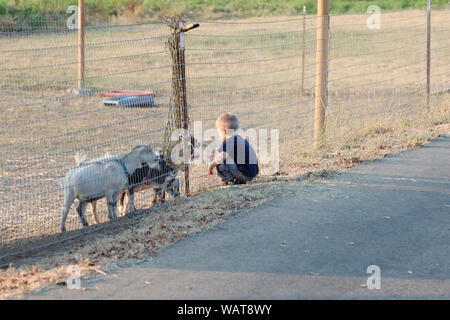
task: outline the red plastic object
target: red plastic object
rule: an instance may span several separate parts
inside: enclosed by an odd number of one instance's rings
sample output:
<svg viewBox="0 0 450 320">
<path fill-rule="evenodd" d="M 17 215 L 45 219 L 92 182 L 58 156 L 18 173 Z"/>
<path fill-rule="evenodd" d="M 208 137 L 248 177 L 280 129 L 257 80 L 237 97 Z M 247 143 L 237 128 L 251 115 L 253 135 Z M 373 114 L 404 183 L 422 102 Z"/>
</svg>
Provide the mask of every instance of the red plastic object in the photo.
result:
<svg viewBox="0 0 450 320">
<path fill-rule="evenodd" d="M 153 96 L 154 98 L 155 94 L 153 92 L 149 91 L 142 91 L 124 90 L 115 90 L 113 91 L 103 92 L 99 94 L 102 97 L 115 97 L 132 95 L 137 96 Z"/>
</svg>

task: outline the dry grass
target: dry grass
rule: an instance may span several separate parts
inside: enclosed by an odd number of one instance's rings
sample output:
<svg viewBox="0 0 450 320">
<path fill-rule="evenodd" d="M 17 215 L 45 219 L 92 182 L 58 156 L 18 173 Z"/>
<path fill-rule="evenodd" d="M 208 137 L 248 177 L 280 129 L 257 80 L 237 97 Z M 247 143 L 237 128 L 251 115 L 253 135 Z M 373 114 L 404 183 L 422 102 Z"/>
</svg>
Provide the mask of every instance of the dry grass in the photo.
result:
<svg viewBox="0 0 450 320">
<path fill-rule="evenodd" d="M 170 203 L 147 212 L 152 214 L 142 214 L 129 218 L 129 222 L 109 233 L 100 234 L 74 243 L 68 243 L 31 256 L 24 257 L 16 262 L 21 265 L 17 269 L 11 266 L 4 271 L 0 271 L 0 298 L 22 297 L 26 292 L 50 285 L 62 284 L 68 276 L 66 270 L 69 265 L 78 265 L 82 273 L 82 279 L 86 279 L 94 274 L 109 272 L 122 263 L 130 260 L 137 261 L 156 255 L 157 250 L 192 234 L 200 232 L 226 220 L 235 212 L 244 212 L 291 190 L 306 182 L 315 175 L 308 174 L 296 180 L 278 179 L 274 178 L 270 181 L 256 181 L 249 185 L 220 188 L 213 188 L 199 194 Z"/>
<path fill-rule="evenodd" d="M 11 264 L 6 270 L 0 272 L 0 299 L 19 298 L 32 291 L 55 285 L 64 285 L 68 276 L 67 267 L 75 265 L 80 268 L 83 281 L 112 271 L 123 263 L 135 263 L 156 255 L 159 249 L 221 223 L 236 213 L 243 213 L 281 195 L 287 195 L 296 189 L 322 178 L 340 171 L 349 169 L 361 162 L 377 158 L 425 143 L 440 135 L 450 135 L 450 122 L 430 127 L 419 135 L 409 136 L 405 135 L 404 139 L 387 140 L 396 144 L 387 146 L 385 140 L 380 138 L 380 132 L 385 133 L 390 132 L 378 124 L 366 131 L 371 137 L 362 145 L 352 152 L 341 151 L 336 153 L 320 152 L 309 158 L 310 162 L 297 171 L 303 173 L 296 176 L 284 177 L 260 178 L 247 185 L 211 188 L 193 196 L 170 202 L 162 206 L 151 209 L 144 213 L 140 211 L 138 216 L 132 216 L 118 228 L 73 242 L 50 248 L 31 255 L 17 259 L 18 269 Z"/>
<path fill-rule="evenodd" d="M 186 38 L 188 69 L 188 101 L 191 121 L 201 120 L 205 129 L 212 128 L 217 115 L 225 111 L 237 113 L 244 128 L 280 128 L 280 174 L 287 177 L 325 170 L 345 170 L 359 163 L 422 144 L 448 132 L 450 120 L 449 91 L 433 95 L 430 110 L 424 109 L 425 41 L 424 12 L 413 10 L 382 15 L 382 30 L 369 32 L 365 27 L 366 15 L 332 16 L 329 85 L 329 103 L 326 132 L 319 151 L 312 148 L 312 89 L 314 80 L 315 18 L 307 20 L 304 96 L 299 95 L 301 39 L 301 22 L 285 18 L 274 24 L 259 24 L 266 19 L 247 19 L 245 24 L 203 23 Z M 108 44 L 87 46 L 87 86 L 98 90 L 123 89 L 155 90 L 157 107 L 150 109 L 124 109 L 104 108 L 97 96 L 77 98 L 66 92 L 76 84 L 76 48 L 2 52 L 0 60 L 0 85 L 3 94 L 0 98 L 0 163 L 2 167 L 0 174 L 0 242 L 7 247 L 22 238 L 58 234 L 63 193 L 57 182 L 74 163 L 73 156 L 80 150 L 92 158 L 110 152 L 114 154 L 125 152 L 136 144 L 145 142 L 157 147 L 162 143 L 169 99 L 171 70 L 169 54 L 163 47 L 169 31 L 163 24 L 137 27 L 89 30 L 87 43 L 112 42 Z M 115 234 L 101 233 L 77 244 L 71 254 L 52 248 L 52 257 L 24 259 L 22 268 L 0 273 L 0 291 L 3 298 L 60 281 L 67 264 L 81 263 L 85 272 L 98 265 L 107 270 L 110 263 L 154 254 L 157 249 L 222 221 L 232 212 L 251 208 L 298 183 L 294 180 L 266 183 L 265 177 L 253 185 L 198 193 L 218 183 L 216 178 L 205 176 L 205 165 L 193 166 L 191 186 L 196 196 L 156 209 L 136 226 L 125 217 L 123 230 Z M 450 49 L 448 10 L 433 14 L 432 92 L 440 92 L 450 81 L 450 72 L 447 59 Z M 18 50 L 75 44 L 75 33 L 34 35 L 14 38 L 0 38 L 0 50 Z M 149 193 L 138 193 L 137 208 L 146 208 L 149 203 Z M 73 209 L 67 222 L 68 229 L 74 230 L 81 227 Z M 124 42 L 130 39 L 142 39 L 134 42 Z M 30 272 L 31 264 L 38 272 Z M 106 221 L 106 213 L 100 216 Z"/>
<path fill-rule="evenodd" d="M 223 222 L 237 213 L 243 213 L 281 195 L 287 195 L 296 189 L 332 174 L 349 169 L 361 162 L 378 158 L 412 147 L 421 145 L 440 135 L 450 135 L 450 121 L 446 123 L 430 126 L 425 130 L 418 129 L 418 133 L 411 135 L 405 134 L 402 139 L 390 139 L 384 135 L 395 133 L 378 123 L 364 131 L 368 138 L 360 146 L 349 152 L 344 148 L 334 153 L 324 149 L 307 158 L 300 169 L 297 165 L 297 176 L 280 177 L 260 178 L 248 185 L 212 188 L 190 197 L 170 202 L 162 206 L 151 209 L 145 213 L 139 212 L 139 216 L 132 216 L 119 227 L 72 243 L 68 243 L 17 259 L 18 269 L 11 265 L 5 270 L 0 272 L 0 299 L 19 298 L 30 292 L 51 286 L 66 284 L 68 266 L 76 265 L 80 268 L 83 281 L 111 272 L 124 263 L 135 263 L 156 255 L 158 250 L 182 239 Z"/>
<path fill-rule="evenodd" d="M 450 103 L 448 98 L 436 97 L 437 101 L 433 109 L 423 109 L 416 114 L 410 114 L 402 112 L 380 116 L 368 116 L 360 118 L 360 127 L 345 126 L 345 121 L 352 121 L 350 115 L 345 116 L 339 115 L 336 122 L 329 121 L 326 128 L 325 135 L 319 150 L 305 148 L 301 150 L 283 149 L 280 153 L 291 153 L 292 163 L 284 163 L 285 171 L 294 172 L 299 167 L 305 167 L 310 171 L 314 165 L 319 169 L 327 169 L 338 170 L 343 167 L 351 167 L 356 163 L 377 159 L 389 154 L 394 153 L 429 142 L 439 136 L 448 134 L 450 122 Z"/>
</svg>

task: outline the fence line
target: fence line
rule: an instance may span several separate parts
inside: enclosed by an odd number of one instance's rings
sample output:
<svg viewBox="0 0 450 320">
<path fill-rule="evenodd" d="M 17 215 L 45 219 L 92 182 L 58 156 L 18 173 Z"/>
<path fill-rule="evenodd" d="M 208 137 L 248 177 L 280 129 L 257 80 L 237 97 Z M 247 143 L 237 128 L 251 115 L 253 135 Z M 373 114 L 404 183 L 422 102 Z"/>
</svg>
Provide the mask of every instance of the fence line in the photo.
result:
<svg viewBox="0 0 450 320">
<path fill-rule="evenodd" d="M 110 154 L 124 154 L 136 145 L 144 143 L 161 150 L 170 145 L 163 140 L 172 96 L 171 83 L 182 79 L 173 76 L 170 55 L 166 45 L 170 30 L 165 23 L 141 23 L 115 26 L 86 26 L 85 31 L 85 88 L 90 91 L 85 95 L 74 95 L 70 90 L 77 87 L 77 54 L 76 31 L 28 30 L 24 32 L 2 32 L 0 39 L 0 111 L 1 134 L 0 147 L 0 260 L 109 228 L 117 223 L 106 223 L 104 201 L 99 202 L 102 224 L 83 229 L 73 208 L 67 221 L 68 234 L 58 236 L 63 204 L 63 190 L 57 182 L 75 165 L 74 157 L 77 152 L 84 153 L 91 159 Z M 195 121 L 201 121 L 204 130 L 214 128 L 216 117 L 226 111 L 236 112 L 244 129 L 280 129 L 280 172 L 301 146 L 312 146 L 316 66 L 324 61 L 316 59 L 316 25 L 318 21 L 316 15 L 284 19 L 262 19 L 258 21 L 200 21 L 200 28 L 185 34 L 185 41 L 187 97 L 191 130 Z M 358 136 L 360 128 L 377 120 L 389 125 L 420 116 L 426 103 L 426 12 L 406 11 L 401 14 L 382 14 L 381 29 L 369 30 L 366 25 L 367 15 L 328 15 L 330 32 L 328 80 L 325 142 L 343 135 Z M 431 38 L 431 95 L 438 93 L 430 102 L 432 110 L 448 98 L 450 39 L 444 36 L 448 30 L 448 11 L 435 11 Z M 154 107 L 126 108 L 104 106 L 99 93 L 118 89 L 154 91 Z M 190 166 L 189 182 L 192 193 L 217 185 L 217 181 L 206 174 L 206 165 L 194 162 Z M 137 208 L 148 207 L 150 192 L 139 192 L 136 196 Z M 180 186 L 185 185 L 185 179 L 179 174 Z M 88 211 L 87 217 L 91 222 L 92 214 Z M 210 143 L 201 136 L 202 143 Z"/>
</svg>

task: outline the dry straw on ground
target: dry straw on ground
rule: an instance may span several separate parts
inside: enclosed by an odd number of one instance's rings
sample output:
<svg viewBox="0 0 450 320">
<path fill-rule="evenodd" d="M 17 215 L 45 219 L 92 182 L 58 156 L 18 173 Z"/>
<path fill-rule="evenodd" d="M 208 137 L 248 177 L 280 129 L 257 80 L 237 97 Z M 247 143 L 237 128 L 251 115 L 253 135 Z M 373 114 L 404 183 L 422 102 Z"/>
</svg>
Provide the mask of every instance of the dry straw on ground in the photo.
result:
<svg viewBox="0 0 450 320">
<path fill-rule="evenodd" d="M 0 298 L 19 297 L 28 291 L 59 283 L 63 283 L 68 276 L 66 270 L 69 265 L 79 265 L 84 279 L 95 274 L 112 270 L 119 264 L 130 260 L 138 261 L 156 255 L 157 250 L 192 234 L 200 232 L 226 220 L 233 213 L 242 212 L 255 207 L 285 192 L 289 187 L 275 181 L 269 182 L 260 181 L 248 185 L 213 188 L 193 196 L 175 201 L 130 218 L 128 222 L 121 227 L 115 228 L 113 232 L 101 234 L 73 243 L 67 243 L 60 246 L 49 248 L 50 258 L 45 251 L 18 261 L 21 266 L 17 268 L 11 266 L 0 272 Z"/>
</svg>

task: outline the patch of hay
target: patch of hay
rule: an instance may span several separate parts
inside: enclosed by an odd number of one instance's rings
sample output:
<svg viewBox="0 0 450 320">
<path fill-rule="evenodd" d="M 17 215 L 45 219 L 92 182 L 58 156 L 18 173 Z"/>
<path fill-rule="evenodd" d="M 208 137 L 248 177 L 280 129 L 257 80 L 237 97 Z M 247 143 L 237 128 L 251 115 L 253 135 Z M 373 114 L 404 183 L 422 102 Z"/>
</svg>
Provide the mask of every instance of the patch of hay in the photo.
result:
<svg viewBox="0 0 450 320">
<path fill-rule="evenodd" d="M 155 209 L 150 210 L 148 215 L 143 216 L 138 223 L 111 235 L 105 234 L 96 236 L 93 240 L 83 243 L 74 243 L 66 245 L 67 249 L 53 247 L 49 257 L 44 254 L 39 258 L 28 257 L 17 269 L 12 265 L 6 270 L 0 272 L 0 299 L 21 297 L 26 293 L 41 288 L 64 283 L 69 275 L 66 271 L 69 265 L 75 265 L 80 267 L 82 279 L 87 279 L 97 274 L 103 274 L 112 270 L 122 263 L 133 261 L 137 262 L 156 255 L 158 250 L 184 238 L 212 227 L 224 221 L 234 213 L 247 211 L 282 194 L 288 193 L 293 184 L 305 183 L 306 179 L 289 181 L 285 178 L 272 177 L 269 182 L 263 179 L 247 185 L 241 185 L 211 188 L 204 192 L 188 197 L 169 202 Z"/>
</svg>

